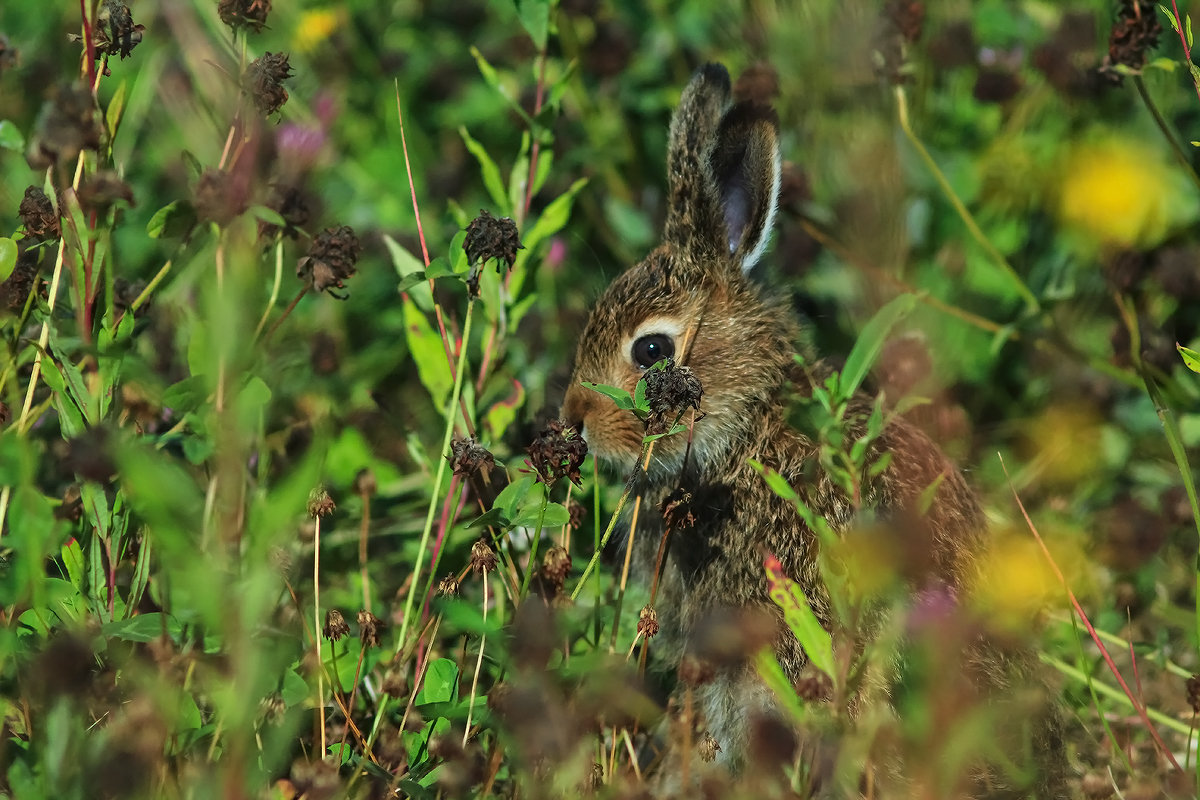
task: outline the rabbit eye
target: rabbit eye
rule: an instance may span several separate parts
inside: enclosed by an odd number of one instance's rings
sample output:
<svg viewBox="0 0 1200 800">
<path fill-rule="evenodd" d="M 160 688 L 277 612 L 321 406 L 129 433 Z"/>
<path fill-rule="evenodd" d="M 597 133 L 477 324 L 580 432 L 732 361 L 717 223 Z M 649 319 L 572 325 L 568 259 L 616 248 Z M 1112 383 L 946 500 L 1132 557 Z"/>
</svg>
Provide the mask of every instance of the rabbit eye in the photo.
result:
<svg viewBox="0 0 1200 800">
<path fill-rule="evenodd" d="M 631 351 L 632 360 L 642 369 L 646 369 L 662 359 L 672 357 L 675 351 L 674 343 L 671 337 L 663 334 L 654 334 L 641 337 L 634 342 Z"/>
</svg>

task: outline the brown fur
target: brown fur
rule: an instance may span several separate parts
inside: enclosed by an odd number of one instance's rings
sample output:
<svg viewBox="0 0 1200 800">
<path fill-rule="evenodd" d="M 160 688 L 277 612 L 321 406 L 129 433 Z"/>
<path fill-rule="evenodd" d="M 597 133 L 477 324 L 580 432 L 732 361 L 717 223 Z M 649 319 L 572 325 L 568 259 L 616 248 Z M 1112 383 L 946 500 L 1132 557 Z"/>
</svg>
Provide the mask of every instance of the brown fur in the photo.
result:
<svg viewBox="0 0 1200 800">
<path fill-rule="evenodd" d="M 786 409 L 790 386 L 804 387 L 808 381 L 793 359 L 798 328 L 789 311 L 744 275 L 768 235 L 778 189 L 777 125 L 771 110 L 742 105 L 730 109 L 728 74 L 718 64 L 702 68 L 685 91 L 671 126 L 668 162 L 670 201 L 662 245 L 617 278 L 597 303 L 579 345 L 576 368 L 562 409 L 565 420 L 581 425 L 592 452 L 626 472 L 634 471 L 644 434 L 642 423 L 604 397 L 579 385 L 584 380 L 633 390 L 643 371 L 629 357 L 634 334 L 674 333 L 677 361 L 690 367 L 704 386 L 703 419 L 696 424 L 687 470 L 682 474 L 686 436 L 659 439 L 641 486 L 643 501 L 633 549 L 634 573 L 647 583 L 652 579 L 663 523 L 655 509 L 680 483 L 693 494 L 696 526 L 674 535 L 655 608 L 662 627 L 651 651 L 669 664 L 678 664 L 704 621 L 722 610 L 752 608 L 783 619 L 768 594 L 762 561 L 766 551 L 779 557 L 788 575 L 800 583 L 827 628 L 831 621 L 828 597 L 817 563 L 818 541 L 789 502 L 777 497 L 747 461 L 751 457 L 780 472 L 840 534 L 853 526 L 854 505 L 817 466 L 817 444 L 788 425 Z M 932 505 L 917 524 L 895 524 L 896 551 L 907 555 L 906 574 L 914 588 L 937 584 L 956 592 L 971 583 L 976 555 L 983 545 L 985 524 L 977 499 L 959 472 L 926 436 L 900 419 L 886 427 L 875 448 L 892 455 L 891 467 L 866 487 L 864 503 L 894 520 L 916 520 L 916 498 L 941 476 Z M 700 713 L 721 746 L 724 762 L 736 770 L 744 757 L 747 711 L 772 708 L 772 700 L 750 668 L 731 667 L 696 692 Z M 786 674 L 794 682 L 806 666 L 804 652 L 782 623 L 773 645 Z M 871 401 L 863 397 L 857 410 L 864 418 Z"/>
</svg>

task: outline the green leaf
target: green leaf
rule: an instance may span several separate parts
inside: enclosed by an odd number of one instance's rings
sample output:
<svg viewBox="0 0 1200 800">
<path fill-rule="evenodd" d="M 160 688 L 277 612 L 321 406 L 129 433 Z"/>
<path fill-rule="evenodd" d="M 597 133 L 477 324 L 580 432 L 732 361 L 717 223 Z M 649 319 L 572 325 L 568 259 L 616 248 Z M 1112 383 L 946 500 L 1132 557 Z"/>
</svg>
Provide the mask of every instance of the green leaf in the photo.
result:
<svg viewBox="0 0 1200 800">
<path fill-rule="evenodd" d="M 102 633 L 106 636 L 132 642 L 148 642 L 157 640 L 165 631 L 171 632 L 171 626 L 167 617 L 162 612 L 153 612 L 110 622 L 102 626 Z"/>
<path fill-rule="evenodd" d="M 127 81 L 122 80 L 115 91 L 105 113 L 105 118 L 110 140 L 116 137 L 117 130 L 122 116 L 125 105 L 127 88 Z"/>
<path fill-rule="evenodd" d="M 493 509 L 499 508 L 506 512 L 509 518 L 515 516 L 517 507 L 522 504 L 534 484 L 534 479 L 532 475 L 525 474 L 510 483 L 502 490 L 493 503 Z"/>
<path fill-rule="evenodd" d="M 1159 4 L 1158 7 L 1167 18 L 1176 35 L 1179 33 L 1179 25 L 1177 19 L 1172 11 L 1162 4 Z"/>
<path fill-rule="evenodd" d="M 797 494 L 785 478 L 773 469 L 767 467 L 754 459 L 749 459 L 748 463 L 761 475 L 767 483 L 769 488 L 778 496 L 788 501 L 795 502 L 799 499 Z"/>
<path fill-rule="evenodd" d="M 620 388 L 607 385 L 594 383 L 582 380 L 581 385 L 585 387 L 605 395 L 613 399 L 621 410 L 633 410 L 636 406 L 633 398 L 628 391 Z"/>
<path fill-rule="evenodd" d="M 499 216 L 511 216 L 512 212 L 503 180 L 499 168 L 481 144 L 472 138 L 465 127 L 460 127 L 459 132 L 467 148 L 479 163 L 484 184 L 489 196 L 499 211 Z"/>
<path fill-rule="evenodd" d="M 0 120 L 0 148 L 8 149 L 16 151 L 23 151 L 25 146 L 24 138 L 21 132 L 14 123 L 8 120 Z"/>
<path fill-rule="evenodd" d="M 513 525 L 503 508 L 494 507 L 480 515 L 467 524 L 467 529 L 489 526 L 507 530 Z"/>
<path fill-rule="evenodd" d="M 456 273 L 445 258 L 439 257 L 432 260 L 429 267 L 425 272 L 425 278 L 430 279 L 434 279 L 447 276 L 452 276 Z"/>
<path fill-rule="evenodd" d="M 518 15 L 523 26 L 539 51 L 545 49 L 549 29 L 550 9 L 550 0 L 516 0 Z"/>
<path fill-rule="evenodd" d="M 10 238 L 0 238 L 0 281 L 7 280 L 15 268 L 18 252 L 17 244 Z"/>
<path fill-rule="evenodd" d="M 284 675 L 280 691 L 280 695 L 286 707 L 290 708 L 305 702 L 309 694 L 309 688 L 304 679 L 293 669 L 289 669 Z"/>
<path fill-rule="evenodd" d="M 1194 372 L 1200 373 L 1200 353 L 1177 343 L 1177 348 L 1187 368 Z"/>
<path fill-rule="evenodd" d="M 411 298 L 406 296 L 402 301 L 405 336 L 409 351 L 416 365 L 419 378 L 437 409 L 442 409 L 451 390 L 453 383 L 447 363 L 445 350 L 440 336 Z"/>
<path fill-rule="evenodd" d="M 1185 16 L 1186 38 L 1189 50 L 1193 45 L 1193 36 L 1191 18 L 1190 20 L 1190 14 Z"/>
<path fill-rule="evenodd" d="M 793 686 L 784 673 L 774 653 L 770 647 L 765 647 L 754 657 L 754 665 L 764 684 L 776 694 L 785 709 L 798 721 L 803 722 L 806 718 L 804 707 Z"/>
<path fill-rule="evenodd" d="M 540 242 L 562 229 L 569 218 L 575 196 L 586 186 L 588 178 L 579 178 L 563 194 L 551 201 L 534 224 L 527 229 L 522 240 L 525 250 L 519 253 L 517 262 L 522 262 Z"/>
<path fill-rule="evenodd" d="M 146 231 L 148 236 L 153 239 L 178 237 L 186 234 L 195 223 L 195 216 L 193 210 L 188 206 L 180 201 L 174 201 L 155 212 L 147 224 Z"/>
<path fill-rule="evenodd" d="M 849 397 L 855 394 L 881 352 L 887 336 L 893 327 L 914 310 L 918 302 L 917 296 L 912 294 L 903 294 L 893 299 L 879 310 L 866 324 L 859 335 L 841 371 L 839 390 L 844 397 Z"/>
<path fill-rule="evenodd" d="M 81 547 L 74 537 L 61 547 L 61 557 L 67 572 L 69 581 L 78 591 L 82 592 L 83 588 L 84 561 Z"/>
<path fill-rule="evenodd" d="M 688 426 L 681 423 L 676 423 L 671 429 L 666 432 L 662 433 L 645 436 L 642 442 L 652 442 L 665 437 L 668 436 L 684 433 L 688 430 Z"/>
<path fill-rule="evenodd" d="M 547 503 L 544 518 L 542 519 L 540 508 L 525 508 L 512 523 L 512 527 L 531 527 L 536 526 L 541 518 L 543 528 L 560 527 L 568 523 L 570 518 L 569 511 L 559 503 Z"/>
<path fill-rule="evenodd" d="M 430 663 L 420 690 L 414 700 L 414 706 L 419 707 L 427 704 L 452 701 L 456 697 L 458 686 L 458 668 L 453 660 L 446 658 L 439 658 Z"/>
<path fill-rule="evenodd" d="M 266 206 L 260 205 L 252 205 L 249 209 L 249 213 L 256 218 L 264 222 L 277 227 L 282 228 L 287 226 L 286 220 L 276 211 Z"/>
<path fill-rule="evenodd" d="M 768 554 L 764 559 L 770 597 L 783 610 L 784 618 L 814 667 L 826 673 L 831 679 L 835 677 L 833 653 L 831 636 L 820 624 L 800 586 L 784 574 L 782 564 L 774 555 Z"/>
</svg>

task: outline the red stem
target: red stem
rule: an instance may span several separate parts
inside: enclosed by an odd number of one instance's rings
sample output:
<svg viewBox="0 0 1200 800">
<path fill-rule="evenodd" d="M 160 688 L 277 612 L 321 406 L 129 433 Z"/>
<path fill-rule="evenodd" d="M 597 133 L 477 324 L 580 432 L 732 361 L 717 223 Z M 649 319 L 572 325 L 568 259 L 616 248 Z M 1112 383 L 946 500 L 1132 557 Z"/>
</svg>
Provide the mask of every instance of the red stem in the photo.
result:
<svg viewBox="0 0 1200 800">
<path fill-rule="evenodd" d="M 527 215 L 530 208 L 539 155 L 539 142 L 535 136 L 531 148 L 530 167 L 523 209 L 522 220 Z M 539 55 L 540 60 L 539 75 L 536 90 L 534 113 L 534 118 L 541 112 L 544 98 L 546 65 L 547 59 L 544 47 Z"/>
<path fill-rule="evenodd" d="M 92 36 L 92 27 L 87 13 L 86 0 L 80 0 L 80 8 L 84 35 L 86 59 L 86 69 L 89 85 L 94 93 L 97 86 L 97 74 L 95 62 L 95 51 Z"/>
<path fill-rule="evenodd" d="M 1186 59 L 1189 65 L 1189 71 L 1192 65 L 1191 54 L 1191 50 L 1187 41 L 1184 22 L 1179 13 L 1176 0 L 1170 0 L 1175 21 L 1175 28 L 1180 39 Z M 1200 84 L 1193 76 L 1193 82 L 1197 95 L 1200 100 Z"/>
</svg>

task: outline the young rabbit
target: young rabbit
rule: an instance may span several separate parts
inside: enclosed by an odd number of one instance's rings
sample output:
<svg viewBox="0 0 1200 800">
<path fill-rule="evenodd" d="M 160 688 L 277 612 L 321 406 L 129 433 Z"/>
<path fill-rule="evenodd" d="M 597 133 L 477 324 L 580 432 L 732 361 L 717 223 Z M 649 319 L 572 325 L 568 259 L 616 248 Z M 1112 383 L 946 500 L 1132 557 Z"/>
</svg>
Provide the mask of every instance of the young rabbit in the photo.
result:
<svg viewBox="0 0 1200 800">
<path fill-rule="evenodd" d="M 732 105 L 729 75 L 718 63 L 700 68 L 685 90 L 670 127 L 668 163 L 669 199 L 663 242 L 642 261 L 616 278 L 595 306 L 579 346 L 574 374 L 563 405 L 563 418 L 581 431 L 595 455 L 627 474 L 637 467 L 645 433 L 642 422 L 581 382 L 616 385 L 632 392 L 646 368 L 667 356 L 690 368 L 703 386 L 702 413 L 691 438 L 678 434 L 657 440 L 638 489 L 642 498 L 632 556 L 634 575 L 648 584 L 653 579 L 664 522 L 656 509 L 678 487 L 691 493 L 695 526 L 672 534 L 655 605 L 661 629 L 650 651 L 669 666 L 677 665 L 714 615 L 745 609 L 764 611 L 778 622 L 772 643 L 786 676 L 795 683 L 808 661 L 770 598 L 763 565 L 764 553 L 777 555 L 786 574 L 801 585 L 823 625 L 831 626 L 829 599 L 817 563 L 818 540 L 790 503 L 776 495 L 749 462 L 751 458 L 779 472 L 840 535 L 854 526 L 854 505 L 818 466 L 818 444 L 788 425 L 788 392 L 804 392 L 809 380 L 794 358 L 798 329 L 784 297 L 773 298 L 746 276 L 766 249 L 776 212 L 781 168 L 776 117 L 770 108 L 745 103 Z M 932 590 L 953 597 L 971 583 L 986 529 L 979 503 L 957 469 L 924 434 L 898 417 L 885 427 L 874 449 L 892 456 L 889 468 L 866 482 L 862 500 L 880 518 L 909 523 L 895 525 L 896 552 L 917 555 L 908 574 L 914 593 Z M 702 724 L 720 747 L 718 758 L 735 773 L 746 757 L 747 720 L 753 713 L 772 713 L 776 703 L 753 669 L 744 664 L 726 668 L 694 688 L 693 700 Z M 1039 797 L 1053 797 L 1062 792 L 1052 777 L 1044 779 Z M 921 496 L 937 482 L 930 505 L 920 513 Z M 858 409 L 864 421 L 872 402 L 862 397 Z"/>
</svg>

